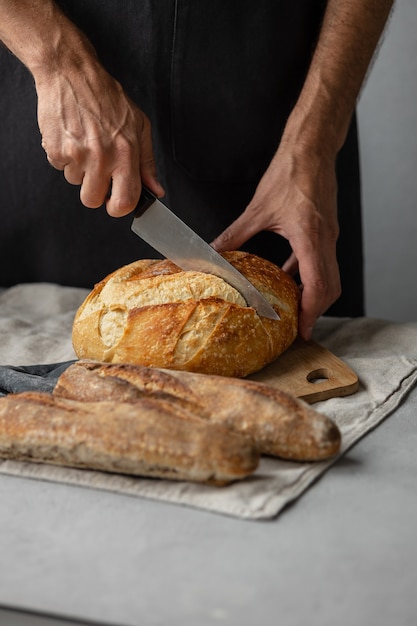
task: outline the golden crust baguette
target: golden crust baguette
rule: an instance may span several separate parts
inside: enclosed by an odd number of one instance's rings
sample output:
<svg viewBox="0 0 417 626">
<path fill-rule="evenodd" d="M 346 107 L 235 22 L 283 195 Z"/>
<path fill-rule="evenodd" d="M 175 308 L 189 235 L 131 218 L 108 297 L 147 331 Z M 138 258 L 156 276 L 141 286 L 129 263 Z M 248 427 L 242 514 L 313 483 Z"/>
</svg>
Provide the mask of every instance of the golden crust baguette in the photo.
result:
<svg viewBox="0 0 417 626">
<path fill-rule="evenodd" d="M 120 402 L 83 402 L 63 398 L 40 392 L 25 392 L 0 398 L 0 457 L 23 461 L 37 462 L 126 474 L 201 482 L 221 485 L 243 478 L 255 471 L 259 460 L 259 453 L 247 439 L 223 427 L 207 423 L 179 407 L 144 397 L 134 403 Z"/>
<path fill-rule="evenodd" d="M 91 361 L 78 361 L 65 370 L 58 380 L 53 393 L 60 396 L 90 401 L 106 400 L 111 401 L 135 402 L 144 396 L 166 401 L 172 405 L 179 405 L 213 424 L 222 425 L 250 439 L 259 449 L 262 454 L 277 456 L 285 459 L 303 461 L 317 461 L 333 456 L 340 450 L 341 433 L 332 420 L 314 410 L 303 401 L 289 394 L 257 382 L 195 373 L 149 368 L 127 364 L 110 364 Z"/>
<path fill-rule="evenodd" d="M 252 254 L 238 251 L 224 253 L 224 257 L 255 285 L 280 315 L 280 321 L 260 317 L 254 309 L 248 306 L 238 291 L 217 276 L 199 272 L 184 271 L 168 260 L 140 260 L 116 270 L 97 284 L 79 308 L 74 319 L 72 339 L 75 352 L 79 358 L 88 358 L 106 362 L 127 363 L 228 376 L 243 377 L 264 367 L 289 347 L 296 337 L 298 324 L 299 290 L 292 278 L 273 263 Z"/>
</svg>

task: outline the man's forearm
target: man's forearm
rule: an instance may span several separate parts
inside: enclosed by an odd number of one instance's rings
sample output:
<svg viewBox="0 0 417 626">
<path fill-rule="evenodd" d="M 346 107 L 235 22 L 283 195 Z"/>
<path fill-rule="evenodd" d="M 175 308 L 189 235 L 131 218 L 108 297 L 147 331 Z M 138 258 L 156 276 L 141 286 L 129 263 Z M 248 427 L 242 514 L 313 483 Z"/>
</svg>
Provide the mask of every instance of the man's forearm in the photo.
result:
<svg viewBox="0 0 417 626">
<path fill-rule="evenodd" d="M 84 58 L 94 58 L 95 54 L 90 44 L 81 32 L 64 15 L 52 0 L 0 0 L 0 39 L 19 60 L 34 74 L 52 72 L 60 66 L 69 70 L 68 63 L 81 66 Z"/>
<path fill-rule="evenodd" d="M 52 0 L 0 0 L 0 39 L 26 66 L 33 75 L 38 99 L 37 116 L 44 150 L 50 165 L 63 172 L 67 181 L 80 187 L 80 200 L 86 207 L 95 208 L 105 203 L 107 212 L 115 218 L 132 212 L 138 202 L 143 181 L 159 197 L 165 192 L 156 179 L 156 169 L 153 154 L 150 119 L 128 97 L 120 84 L 102 67 L 92 46 L 84 35 L 60 10 Z"/>
<path fill-rule="evenodd" d="M 329 0 L 327 6 L 321 30 L 306 80 L 297 103 L 287 125 L 287 136 L 294 134 L 291 138 L 308 147 L 316 145 L 325 138 L 329 149 L 335 154 L 343 144 L 359 93 L 393 4 L 393 0 Z"/>
</svg>

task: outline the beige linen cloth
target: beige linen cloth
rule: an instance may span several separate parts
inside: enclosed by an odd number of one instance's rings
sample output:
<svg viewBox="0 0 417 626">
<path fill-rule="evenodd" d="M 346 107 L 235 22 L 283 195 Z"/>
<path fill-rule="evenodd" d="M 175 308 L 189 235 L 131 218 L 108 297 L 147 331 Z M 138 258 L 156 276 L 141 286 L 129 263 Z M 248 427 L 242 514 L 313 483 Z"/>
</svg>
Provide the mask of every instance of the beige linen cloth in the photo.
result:
<svg viewBox="0 0 417 626">
<path fill-rule="evenodd" d="M 266 519 L 275 517 L 290 502 L 297 498 L 342 455 L 357 441 L 375 427 L 398 407 L 417 380 L 417 323 L 398 324 L 366 318 L 348 319 L 322 318 L 317 324 L 314 339 L 347 363 L 359 375 L 360 387 L 358 392 L 348 397 L 331 399 L 314 404 L 314 408 L 335 420 L 342 432 L 343 444 L 339 457 L 326 462 L 312 463 L 297 463 L 263 458 L 255 474 L 244 481 L 220 488 L 189 483 L 152 479 L 141 479 L 92 471 L 55 467 L 51 465 L 0 461 L 0 473 L 106 490 L 190 506 L 245 519 Z M 71 330 L 74 313 L 88 292 L 84 290 L 49 284 L 24 284 L 0 291 L 0 365 L 25 365 L 62 362 L 76 358 L 71 345 Z"/>
</svg>

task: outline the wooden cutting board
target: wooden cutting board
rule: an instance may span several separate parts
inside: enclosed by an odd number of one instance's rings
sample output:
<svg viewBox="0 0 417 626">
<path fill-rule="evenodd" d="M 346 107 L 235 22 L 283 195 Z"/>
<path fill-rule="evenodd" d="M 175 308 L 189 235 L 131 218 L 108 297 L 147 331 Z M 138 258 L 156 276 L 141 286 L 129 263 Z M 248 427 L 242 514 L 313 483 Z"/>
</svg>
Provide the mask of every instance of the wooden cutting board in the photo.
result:
<svg viewBox="0 0 417 626">
<path fill-rule="evenodd" d="M 253 374 L 249 378 L 286 391 L 310 403 L 316 402 L 334 397 L 346 396 L 355 393 L 359 386 L 359 380 L 355 372 L 340 359 L 321 345 L 313 341 L 307 342 L 297 338 L 290 348 L 272 363 L 259 372 Z"/>
</svg>

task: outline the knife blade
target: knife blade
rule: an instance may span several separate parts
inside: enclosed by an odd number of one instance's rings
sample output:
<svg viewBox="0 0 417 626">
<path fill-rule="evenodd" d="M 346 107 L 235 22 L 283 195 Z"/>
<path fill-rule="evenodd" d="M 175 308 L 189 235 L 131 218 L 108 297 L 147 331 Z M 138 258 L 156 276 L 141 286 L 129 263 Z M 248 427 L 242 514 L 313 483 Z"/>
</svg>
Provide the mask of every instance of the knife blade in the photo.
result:
<svg viewBox="0 0 417 626">
<path fill-rule="evenodd" d="M 161 254 L 183 269 L 202 272 L 212 274 L 223 279 L 240 292 L 248 305 L 256 309 L 259 315 L 272 319 L 279 320 L 279 316 L 266 299 L 251 282 L 180 219 L 167 207 L 148 189 L 143 187 L 139 202 L 134 212 L 134 217 L 131 228 L 140 237 Z"/>
</svg>

